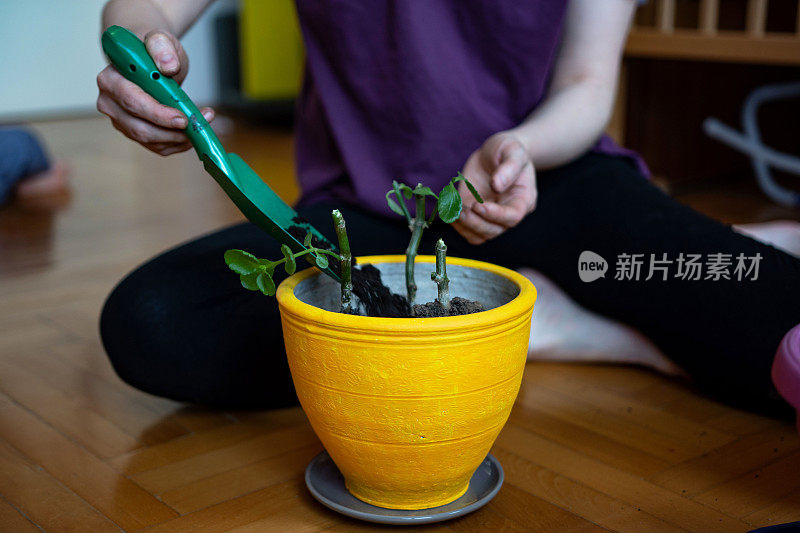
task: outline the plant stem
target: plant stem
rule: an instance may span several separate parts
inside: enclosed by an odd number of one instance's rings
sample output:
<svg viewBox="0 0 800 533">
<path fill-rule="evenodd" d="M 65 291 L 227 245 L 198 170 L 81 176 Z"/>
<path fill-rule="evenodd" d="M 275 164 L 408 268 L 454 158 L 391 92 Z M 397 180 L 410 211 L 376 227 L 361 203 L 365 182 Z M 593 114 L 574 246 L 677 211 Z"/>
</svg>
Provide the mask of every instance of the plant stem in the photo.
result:
<svg viewBox="0 0 800 533">
<path fill-rule="evenodd" d="M 309 248 L 308 250 L 297 253 L 300 255 L 307 253 L 322 254 L 331 256 L 338 260 L 340 257 L 340 255 L 336 253 L 329 250 L 318 248 Z"/>
<path fill-rule="evenodd" d="M 353 286 L 352 285 L 352 259 L 350 249 L 349 241 L 346 230 L 346 225 L 343 217 L 339 210 L 333 210 L 332 215 L 339 245 L 340 255 L 341 299 L 341 311 L 345 313 L 349 313 L 353 310 L 351 302 Z"/>
<path fill-rule="evenodd" d="M 415 264 L 415 260 L 420 243 L 422 234 L 427 225 L 425 218 L 425 195 L 414 195 L 416 204 L 415 218 L 413 219 L 410 227 L 412 232 L 411 238 L 406 253 L 405 271 L 408 303 L 412 308 L 415 303 L 417 288 L 414 277 Z"/>
<path fill-rule="evenodd" d="M 412 219 L 409 212 L 407 207 L 402 193 L 400 189 L 400 185 L 397 181 L 393 181 L 393 189 L 399 206 L 403 212 L 409 225 L 412 224 Z"/>
<path fill-rule="evenodd" d="M 447 248 L 442 239 L 438 239 L 435 247 L 436 261 L 436 271 L 431 274 L 431 279 L 437 284 L 438 290 L 438 300 L 448 314 L 450 309 L 449 280 L 446 271 L 446 252 Z"/>
<path fill-rule="evenodd" d="M 340 255 L 335 253 L 328 250 L 312 247 L 306 249 L 296 253 L 292 254 L 295 259 L 307 254 L 322 254 L 329 255 L 339 260 Z M 279 265 L 287 260 L 284 258 L 274 262 L 275 265 Z"/>
</svg>

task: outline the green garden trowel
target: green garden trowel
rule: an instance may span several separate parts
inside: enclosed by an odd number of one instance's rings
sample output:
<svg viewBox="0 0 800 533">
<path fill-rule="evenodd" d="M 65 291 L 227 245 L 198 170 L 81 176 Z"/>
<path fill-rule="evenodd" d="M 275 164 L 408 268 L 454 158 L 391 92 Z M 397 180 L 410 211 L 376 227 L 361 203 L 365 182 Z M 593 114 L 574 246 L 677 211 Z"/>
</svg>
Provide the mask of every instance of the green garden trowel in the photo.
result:
<svg viewBox="0 0 800 533">
<path fill-rule="evenodd" d="M 195 149 L 206 170 L 218 183 L 243 214 L 253 223 L 296 253 L 307 249 L 302 242 L 309 231 L 315 237 L 314 246 L 335 251 L 335 246 L 284 202 L 238 155 L 226 152 L 209 124 L 192 101 L 173 79 L 160 73 L 141 40 L 125 28 L 111 25 L 102 35 L 102 48 L 116 69 L 126 78 L 137 85 L 162 104 L 178 109 L 187 117 L 188 125 L 185 132 Z M 328 266 L 323 271 L 338 281 L 340 276 Z"/>
</svg>

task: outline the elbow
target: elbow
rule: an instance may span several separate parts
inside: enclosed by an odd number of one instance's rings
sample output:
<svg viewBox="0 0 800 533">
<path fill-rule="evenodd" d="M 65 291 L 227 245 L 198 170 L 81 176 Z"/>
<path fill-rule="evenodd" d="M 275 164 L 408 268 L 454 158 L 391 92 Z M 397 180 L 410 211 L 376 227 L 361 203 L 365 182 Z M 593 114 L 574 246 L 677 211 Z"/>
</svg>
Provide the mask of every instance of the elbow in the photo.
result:
<svg viewBox="0 0 800 533">
<path fill-rule="evenodd" d="M 580 95 L 576 100 L 583 109 L 586 118 L 592 117 L 591 122 L 597 127 L 598 131 L 603 131 L 611 120 L 617 89 L 617 77 L 615 72 L 613 76 L 603 73 L 584 71 L 554 81 L 550 94 L 569 91 L 576 95 Z"/>
</svg>

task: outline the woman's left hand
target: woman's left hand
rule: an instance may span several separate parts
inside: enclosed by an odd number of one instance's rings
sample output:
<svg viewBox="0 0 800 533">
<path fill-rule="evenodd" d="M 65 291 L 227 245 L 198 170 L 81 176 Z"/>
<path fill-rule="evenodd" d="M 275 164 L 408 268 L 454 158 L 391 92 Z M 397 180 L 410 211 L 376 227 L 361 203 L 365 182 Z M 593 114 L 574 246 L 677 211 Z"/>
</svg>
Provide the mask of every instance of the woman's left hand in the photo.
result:
<svg viewBox="0 0 800 533">
<path fill-rule="evenodd" d="M 476 188 L 484 200 L 482 204 L 476 201 L 463 182 L 459 184 L 459 190 L 463 203 L 463 210 L 459 219 L 453 223 L 453 227 L 471 244 L 478 245 L 498 236 L 510 228 L 514 227 L 527 215 L 535 209 L 537 198 L 536 176 L 533 162 L 521 141 L 512 132 L 499 132 L 486 140 L 484 144 L 469 157 L 463 169 L 463 174 Z"/>
</svg>

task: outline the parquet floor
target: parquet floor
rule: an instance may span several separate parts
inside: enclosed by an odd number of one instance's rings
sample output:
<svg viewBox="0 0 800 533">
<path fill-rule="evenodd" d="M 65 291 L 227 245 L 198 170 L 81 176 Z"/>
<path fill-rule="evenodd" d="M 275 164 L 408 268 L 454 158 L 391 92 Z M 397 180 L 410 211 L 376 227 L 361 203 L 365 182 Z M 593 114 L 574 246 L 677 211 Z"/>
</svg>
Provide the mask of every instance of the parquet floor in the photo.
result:
<svg viewBox="0 0 800 533">
<path fill-rule="evenodd" d="M 162 160 L 129 143 L 98 118 L 37 124 L 53 151 L 72 159 L 75 194 L 65 206 L 10 206 L 0 209 L 0 526 L 3 531 L 260 531 L 370 530 L 376 527 L 345 519 L 313 501 L 302 481 L 304 467 L 322 449 L 300 409 L 265 412 L 216 412 L 145 395 L 120 382 L 106 361 L 97 334 L 97 316 L 104 297 L 119 278 L 142 260 L 178 242 L 241 218 L 191 154 Z M 442 531 L 538 530 L 543 531 L 650 530 L 738 531 L 800 519 L 800 441 L 792 425 L 740 412 L 701 398 L 680 385 L 641 369 L 608 366 L 529 364 L 515 410 L 493 450 L 505 468 L 507 483 L 487 507 L 465 518 L 430 527 Z M 289 135 L 242 128 L 225 140 L 230 149 L 239 152 L 287 198 L 294 197 Z M 699 199 L 697 204 L 726 213 L 717 196 Z M 733 218 L 753 212 L 742 207 Z"/>
</svg>

